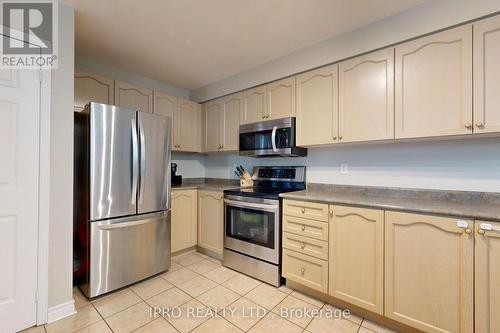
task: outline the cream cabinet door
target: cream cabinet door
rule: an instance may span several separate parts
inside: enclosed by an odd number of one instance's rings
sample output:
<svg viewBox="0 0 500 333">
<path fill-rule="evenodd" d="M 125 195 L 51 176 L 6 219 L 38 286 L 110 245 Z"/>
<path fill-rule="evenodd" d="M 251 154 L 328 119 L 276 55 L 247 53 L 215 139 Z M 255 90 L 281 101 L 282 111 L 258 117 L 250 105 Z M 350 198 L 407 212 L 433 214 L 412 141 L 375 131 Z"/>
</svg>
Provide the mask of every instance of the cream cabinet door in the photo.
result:
<svg viewBox="0 0 500 333">
<path fill-rule="evenodd" d="M 153 94 L 153 112 L 156 114 L 169 117 L 172 119 L 172 130 L 171 134 L 172 150 L 179 150 L 178 146 L 179 144 L 179 132 L 177 124 L 178 120 L 177 116 L 178 110 L 178 98 L 173 96 L 158 92 L 154 91 Z"/>
<path fill-rule="evenodd" d="M 223 249 L 223 233 L 224 235 L 223 227 L 224 223 L 223 218 L 223 193 L 218 191 L 199 191 L 198 200 L 198 246 L 206 249 L 218 254 L 222 255 Z"/>
<path fill-rule="evenodd" d="M 384 265 L 384 212 L 379 210 L 342 206 L 330 206 L 331 212 L 329 246 L 329 294 L 332 296 L 373 312 L 383 315 Z"/>
<path fill-rule="evenodd" d="M 115 81 L 115 101 L 116 105 L 136 110 L 143 112 L 152 113 L 153 103 L 153 92 L 150 90 L 144 88 L 138 87 L 119 81 Z"/>
<path fill-rule="evenodd" d="M 337 64 L 301 74 L 296 77 L 296 83 L 297 95 L 296 99 L 297 143 L 300 146 L 305 146 L 338 143 L 338 66 Z"/>
<path fill-rule="evenodd" d="M 394 48 L 389 48 L 346 61 L 339 64 L 339 142 L 352 142 L 376 140 L 394 139 Z"/>
<path fill-rule="evenodd" d="M 426 332 L 473 332 L 473 324 L 474 314 L 473 310 L 474 294 L 473 274 L 474 268 L 474 236 L 471 232 L 473 228 L 473 221 L 435 216 L 393 212 L 385 212 L 385 316 Z M 460 223 L 469 224 L 468 230 L 459 227 Z"/>
<path fill-rule="evenodd" d="M 177 148 L 182 151 L 198 152 L 201 151 L 201 105 L 197 103 L 179 98 L 178 111 L 178 121 L 175 123 L 175 127 L 177 127 L 179 140 Z"/>
<path fill-rule="evenodd" d="M 75 111 L 82 111 L 87 103 L 91 102 L 95 102 L 112 105 L 114 104 L 114 82 L 113 80 L 96 75 L 77 70 L 75 70 L 74 79 L 74 105 Z"/>
<path fill-rule="evenodd" d="M 408 138 L 468 134 L 472 134 L 472 25 L 468 25 L 439 33 L 396 46 L 395 69 L 395 138 Z"/>
<path fill-rule="evenodd" d="M 475 252 L 475 333 L 487 333 L 500 332 L 500 234 L 500 223 L 495 223 L 483 221 L 476 221 L 475 226 L 476 233 Z"/>
<path fill-rule="evenodd" d="M 241 94 L 236 94 L 224 98 L 223 105 L 223 114 L 221 118 L 221 127 L 224 131 L 221 131 L 221 146 L 222 146 L 221 150 L 228 151 L 235 151 L 239 150 L 239 132 L 240 116 L 242 112 L 242 98 Z"/>
<path fill-rule="evenodd" d="M 218 99 L 205 104 L 205 116 L 204 114 L 205 122 L 205 152 L 213 152 L 221 150 L 221 117 L 223 114 L 223 109 L 224 107 L 222 99 Z"/>
<path fill-rule="evenodd" d="M 483 133 L 500 132 L 500 49 L 500 15 L 495 17 L 474 23 L 474 109 L 474 133 Z"/>
<path fill-rule="evenodd" d="M 197 245 L 197 190 L 174 190 L 172 193 L 172 201 L 171 205 L 172 209 L 171 214 L 171 238 L 172 242 L 171 247 L 171 252 L 175 252 L 189 248 Z"/>
<path fill-rule="evenodd" d="M 267 119 L 277 119 L 287 117 L 295 116 L 295 90 L 296 88 L 295 77 L 290 77 L 266 85 L 267 114 Z"/>
<path fill-rule="evenodd" d="M 251 123 L 263 120 L 267 118 L 266 90 L 266 86 L 260 86 L 243 92 L 243 116 L 241 120 L 241 124 Z"/>
</svg>

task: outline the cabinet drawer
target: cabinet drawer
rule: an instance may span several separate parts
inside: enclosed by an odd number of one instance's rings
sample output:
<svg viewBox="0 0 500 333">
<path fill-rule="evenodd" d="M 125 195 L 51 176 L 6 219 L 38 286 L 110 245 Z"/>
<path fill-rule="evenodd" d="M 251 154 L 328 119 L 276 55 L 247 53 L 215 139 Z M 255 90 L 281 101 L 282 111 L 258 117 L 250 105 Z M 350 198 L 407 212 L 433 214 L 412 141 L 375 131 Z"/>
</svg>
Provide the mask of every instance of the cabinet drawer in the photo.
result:
<svg viewBox="0 0 500 333">
<path fill-rule="evenodd" d="M 283 231 L 320 240 L 324 241 L 328 241 L 328 231 L 329 225 L 327 223 L 290 216 L 285 215 L 283 218 Z"/>
<path fill-rule="evenodd" d="M 328 286 L 328 262 L 320 259 L 315 258 L 293 251 L 287 249 L 283 249 L 283 276 L 286 278 L 310 288 L 327 294 Z"/>
<path fill-rule="evenodd" d="M 283 214 L 287 215 L 306 218 L 309 219 L 314 219 L 320 221 L 328 222 L 328 205 L 319 203 L 298 201 L 292 200 L 284 200 L 283 205 Z"/>
<path fill-rule="evenodd" d="M 318 240 L 293 234 L 284 232 L 283 235 L 283 247 L 292 250 L 324 260 L 328 260 L 328 242 Z"/>
</svg>

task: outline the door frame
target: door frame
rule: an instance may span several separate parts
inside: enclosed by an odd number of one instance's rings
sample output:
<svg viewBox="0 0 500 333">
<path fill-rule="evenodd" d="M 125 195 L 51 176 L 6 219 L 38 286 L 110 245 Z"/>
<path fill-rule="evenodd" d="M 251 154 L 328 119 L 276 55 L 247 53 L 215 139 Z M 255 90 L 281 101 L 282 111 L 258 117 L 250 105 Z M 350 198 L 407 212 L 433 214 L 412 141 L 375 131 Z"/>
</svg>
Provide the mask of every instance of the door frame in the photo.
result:
<svg viewBox="0 0 500 333">
<path fill-rule="evenodd" d="M 51 70 L 41 70 L 40 93 L 39 152 L 39 187 L 38 250 L 37 265 L 38 263 L 37 286 L 37 296 L 36 325 L 46 324 L 48 320 L 48 312 L 49 258 L 49 239 L 50 201 L 50 147 L 51 93 Z"/>
</svg>

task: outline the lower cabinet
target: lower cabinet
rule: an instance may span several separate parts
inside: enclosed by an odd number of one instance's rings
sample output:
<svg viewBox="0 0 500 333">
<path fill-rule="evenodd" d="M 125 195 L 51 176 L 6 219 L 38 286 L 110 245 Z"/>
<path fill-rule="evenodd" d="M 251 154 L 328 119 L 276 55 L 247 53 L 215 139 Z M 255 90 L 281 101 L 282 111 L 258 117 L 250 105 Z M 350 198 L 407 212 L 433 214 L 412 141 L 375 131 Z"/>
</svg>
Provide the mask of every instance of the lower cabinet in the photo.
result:
<svg viewBox="0 0 500 333">
<path fill-rule="evenodd" d="M 385 212 L 385 316 L 426 332 L 473 332 L 474 273 L 474 247 L 473 222 L 454 218 L 394 212 Z"/>
<path fill-rule="evenodd" d="M 172 192 L 172 200 L 171 207 L 172 205 L 171 220 L 171 238 L 172 242 L 171 247 L 171 252 L 175 252 L 192 247 L 197 245 L 197 190 L 176 190 Z"/>
<path fill-rule="evenodd" d="M 475 333 L 487 333 L 500 332 L 500 223 L 496 223 L 476 221 L 475 226 L 476 233 L 475 252 Z"/>
<path fill-rule="evenodd" d="M 421 331 L 435 333 L 457 332 L 464 333 L 485 333 L 500 332 L 500 230 L 500 223 L 440 216 L 306 202 L 284 199 L 283 204 L 283 276 L 289 280 Z"/>
<path fill-rule="evenodd" d="M 222 255 L 223 249 L 223 238 L 224 232 L 223 228 L 224 222 L 223 205 L 223 193 L 219 191 L 199 190 L 198 193 L 198 246 L 218 254 Z"/>
<path fill-rule="evenodd" d="M 329 279 L 329 295 L 373 312 L 383 315 L 384 265 L 384 212 L 380 210 L 368 209 L 344 206 L 331 206 L 332 216 L 330 224 L 329 242 L 330 246 L 329 265 L 330 270 Z"/>
<path fill-rule="evenodd" d="M 282 260 L 283 266 L 282 268 L 284 277 L 310 288 L 327 294 L 328 286 L 328 262 L 326 261 L 283 248 L 283 256 Z"/>
</svg>

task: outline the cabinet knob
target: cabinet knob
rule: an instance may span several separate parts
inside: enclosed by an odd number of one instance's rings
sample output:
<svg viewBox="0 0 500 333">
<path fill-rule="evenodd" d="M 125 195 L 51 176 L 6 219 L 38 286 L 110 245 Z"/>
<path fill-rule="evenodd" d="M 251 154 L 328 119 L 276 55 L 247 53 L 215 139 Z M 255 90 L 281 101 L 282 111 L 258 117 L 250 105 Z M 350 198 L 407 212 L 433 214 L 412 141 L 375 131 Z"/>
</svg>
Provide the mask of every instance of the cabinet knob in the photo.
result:
<svg viewBox="0 0 500 333">
<path fill-rule="evenodd" d="M 302 231 L 305 231 L 305 225 L 302 225 L 301 228 Z"/>
<path fill-rule="evenodd" d="M 262 119 L 266 118 L 265 117 L 264 113 L 262 116 Z"/>
<path fill-rule="evenodd" d="M 467 122 L 465 125 L 465 126 L 467 129 L 471 129 L 472 128 L 472 124 Z"/>
<path fill-rule="evenodd" d="M 337 140 L 337 136 L 333 136 L 333 140 Z"/>
<path fill-rule="evenodd" d="M 463 231 L 467 234 L 471 234 L 472 232 L 473 231 L 469 228 L 467 228 Z"/>
<path fill-rule="evenodd" d="M 305 208 L 302 208 L 301 211 L 302 214 L 306 213 L 305 212 Z"/>
<path fill-rule="evenodd" d="M 305 272 L 305 268 L 303 267 L 301 267 L 301 273 L 303 276 Z"/>
<path fill-rule="evenodd" d="M 301 243 L 301 249 L 304 249 L 305 247 L 305 243 Z"/>
<path fill-rule="evenodd" d="M 483 122 L 478 122 L 477 124 L 476 122 L 476 127 L 480 128 L 481 129 L 485 127 Z"/>
<path fill-rule="evenodd" d="M 339 135 L 339 140 L 342 140 L 343 138 L 343 136 L 341 135 Z"/>
<path fill-rule="evenodd" d="M 333 214 L 333 210 L 330 210 L 330 217 L 333 217 L 334 213 Z"/>
<path fill-rule="evenodd" d="M 477 234 L 484 235 L 485 235 L 485 230 L 481 229 L 480 228 L 477 232 L 479 233 Z"/>
</svg>

